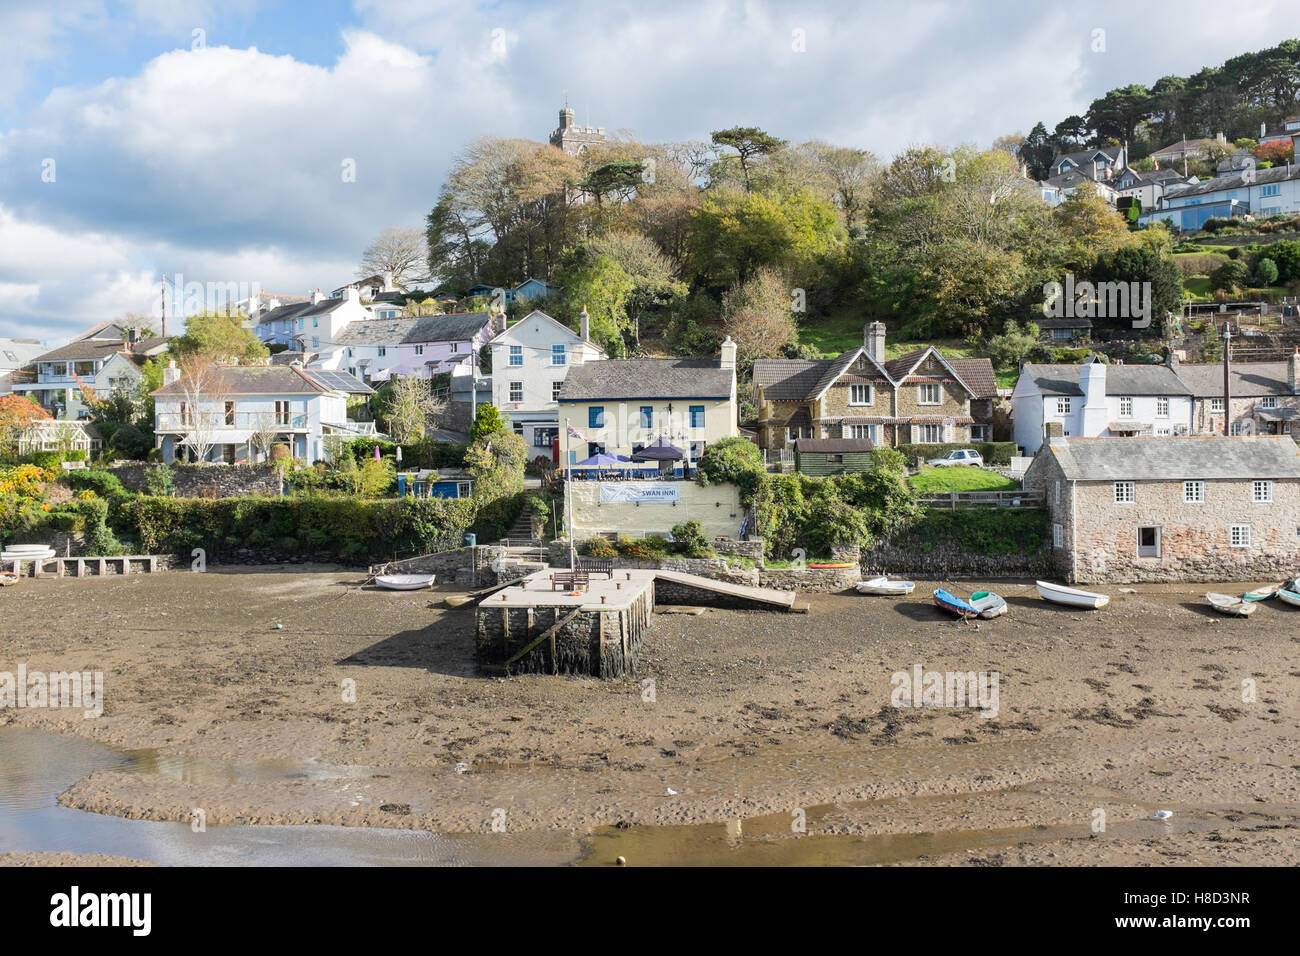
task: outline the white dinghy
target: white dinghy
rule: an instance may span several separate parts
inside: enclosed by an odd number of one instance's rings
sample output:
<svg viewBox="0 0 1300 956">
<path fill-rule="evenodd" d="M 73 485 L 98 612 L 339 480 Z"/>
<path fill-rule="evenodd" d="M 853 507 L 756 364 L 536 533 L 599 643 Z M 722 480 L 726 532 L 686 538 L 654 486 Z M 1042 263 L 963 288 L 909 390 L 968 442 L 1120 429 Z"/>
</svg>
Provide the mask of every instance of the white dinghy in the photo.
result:
<svg viewBox="0 0 1300 956">
<path fill-rule="evenodd" d="M 858 592 L 863 594 L 893 596 L 906 595 L 912 593 L 915 587 L 914 582 L 897 580 L 893 581 L 889 580 L 887 576 L 882 576 L 859 582 L 855 587 Z"/>
<path fill-rule="evenodd" d="M 1246 600 L 1241 597 L 1219 593 L 1211 592 L 1206 594 L 1206 599 L 1214 610 L 1229 616 L 1248 616 L 1254 613 L 1259 605 L 1255 602 Z"/>
<path fill-rule="evenodd" d="M 406 591 L 417 590 L 429 587 L 434 583 L 435 574 L 390 574 L 375 576 L 374 583 L 378 586 L 385 589 Z"/>
<path fill-rule="evenodd" d="M 1051 602 L 1073 607 L 1091 609 L 1098 609 L 1107 605 L 1110 599 L 1108 595 L 1076 589 L 1039 580 L 1036 584 L 1038 594 L 1044 599 Z"/>
</svg>

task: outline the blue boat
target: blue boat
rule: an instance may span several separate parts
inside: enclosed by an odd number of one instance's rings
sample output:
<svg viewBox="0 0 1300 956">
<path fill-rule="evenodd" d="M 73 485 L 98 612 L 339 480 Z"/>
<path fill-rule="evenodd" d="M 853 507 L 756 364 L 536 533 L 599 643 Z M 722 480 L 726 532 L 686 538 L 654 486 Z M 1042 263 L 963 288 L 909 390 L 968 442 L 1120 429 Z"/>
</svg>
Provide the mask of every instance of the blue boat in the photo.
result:
<svg viewBox="0 0 1300 956">
<path fill-rule="evenodd" d="M 955 614 L 963 619 L 978 616 L 979 610 L 967 601 L 960 598 L 943 589 L 935 589 L 933 599 L 935 604 L 940 608 Z"/>
</svg>

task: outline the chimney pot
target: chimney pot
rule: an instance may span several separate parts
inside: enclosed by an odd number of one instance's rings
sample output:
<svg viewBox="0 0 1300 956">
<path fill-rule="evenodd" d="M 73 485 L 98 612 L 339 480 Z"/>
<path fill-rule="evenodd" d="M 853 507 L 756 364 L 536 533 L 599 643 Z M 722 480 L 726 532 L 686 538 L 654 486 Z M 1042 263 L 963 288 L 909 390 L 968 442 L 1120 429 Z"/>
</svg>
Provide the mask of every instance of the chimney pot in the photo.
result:
<svg viewBox="0 0 1300 956">
<path fill-rule="evenodd" d="M 590 318 L 586 307 L 584 304 L 580 317 L 580 335 L 584 342 L 590 342 Z"/>
</svg>

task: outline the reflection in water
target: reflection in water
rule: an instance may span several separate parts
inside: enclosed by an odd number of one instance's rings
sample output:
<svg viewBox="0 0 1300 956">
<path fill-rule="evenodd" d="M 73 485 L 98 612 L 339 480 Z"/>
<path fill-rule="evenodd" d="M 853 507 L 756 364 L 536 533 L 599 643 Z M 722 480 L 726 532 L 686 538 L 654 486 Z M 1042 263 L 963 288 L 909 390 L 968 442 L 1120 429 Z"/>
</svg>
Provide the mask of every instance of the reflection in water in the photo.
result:
<svg viewBox="0 0 1300 956">
<path fill-rule="evenodd" d="M 580 851 L 571 835 L 547 833 L 438 835 L 419 831 L 323 826 L 209 826 L 204 833 L 194 833 L 188 824 L 130 820 L 57 806 L 56 796 L 73 783 L 95 771 L 156 772 L 191 782 L 228 782 L 308 778 L 317 770 L 322 777 L 347 776 L 347 770 L 294 762 L 222 766 L 221 761 L 163 757 L 148 751 L 123 753 L 92 742 L 28 729 L 0 727 L 0 853 L 34 851 L 117 855 L 169 865 L 559 865 L 573 861 Z"/>
</svg>

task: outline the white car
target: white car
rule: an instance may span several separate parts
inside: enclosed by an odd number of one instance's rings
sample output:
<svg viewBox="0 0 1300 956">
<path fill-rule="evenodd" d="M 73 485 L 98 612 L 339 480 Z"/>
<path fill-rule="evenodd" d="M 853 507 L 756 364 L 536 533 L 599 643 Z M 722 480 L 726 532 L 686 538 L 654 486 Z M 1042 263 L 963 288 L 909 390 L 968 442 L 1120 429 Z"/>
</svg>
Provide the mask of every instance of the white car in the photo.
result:
<svg viewBox="0 0 1300 956">
<path fill-rule="evenodd" d="M 984 462 L 980 453 L 973 449 L 955 449 L 944 457 L 927 460 L 927 464 L 934 467 L 959 466 L 970 466 L 983 467 Z"/>
</svg>

